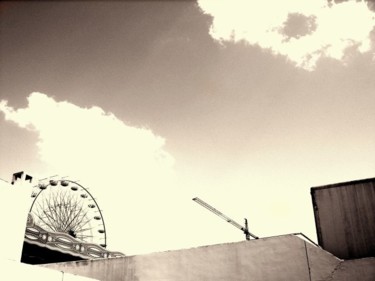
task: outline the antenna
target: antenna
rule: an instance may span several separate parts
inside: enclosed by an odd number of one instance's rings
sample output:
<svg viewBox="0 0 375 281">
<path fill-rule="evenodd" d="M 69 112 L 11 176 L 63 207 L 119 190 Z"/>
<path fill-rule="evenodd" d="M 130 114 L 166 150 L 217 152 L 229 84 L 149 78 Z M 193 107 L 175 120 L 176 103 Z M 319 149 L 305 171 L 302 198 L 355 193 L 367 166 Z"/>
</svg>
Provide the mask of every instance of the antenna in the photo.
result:
<svg viewBox="0 0 375 281">
<path fill-rule="evenodd" d="M 258 237 L 253 234 L 249 232 L 248 227 L 248 223 L 246 217 L 245 220 L 245 227 L 234 221 L 216 209 L 197 197 L 196 197 L 192 199 L 192 200 L 209 210 L 220 217 L 244 232 L 245 236 L 246 236 L 246 240 L 250 240 L 250 236 L 256 239 L 259 239 L 259 237 Z"/>
</svg>

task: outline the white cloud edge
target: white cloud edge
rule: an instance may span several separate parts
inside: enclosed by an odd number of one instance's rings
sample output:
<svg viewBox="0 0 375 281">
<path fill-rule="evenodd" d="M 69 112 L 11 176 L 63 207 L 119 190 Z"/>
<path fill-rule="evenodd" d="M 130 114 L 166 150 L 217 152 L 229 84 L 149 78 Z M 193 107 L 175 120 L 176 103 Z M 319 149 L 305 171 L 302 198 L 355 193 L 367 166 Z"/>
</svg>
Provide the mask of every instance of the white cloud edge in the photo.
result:
<svg viewBox="0 0 375 281">
<path fill-rule="evenodd" d="M 223 1 L 219 2 L 207 0 L 199 0 L 198 5 L 204 13 L 213 16 L 213 21 L 209 33 L 216 40 L 220 42 L 230 41 L 235 42 L 244 41 L 251 45 L 256 45 L 268 50 L 275 55 L 282 55 L 286 57 L 298 67 L 308 70 L 315 70 L 319 58 L 328 57 L 344 62 L 345 53 L 348 48 L 357 47 L 358 52 L 365 53 L 371 50 L 370 33 L 375 25 L 375 13 L 371 12 L 364 1 L 360 2 L 351 1 L 338 4 L 332 3 L 330 6 L 326 0 L 312 1 L 291 0 L 273 3 L 271 8 L 269 2 L 249 1 Z M 295 13 L 316 17 L 317 29 L 311 34 L 285 42 L 284 37 L 278 31 L 287 18 L 289 13 Z M 349 19 L 356 15 L 355 24 Z"/>
<path fill-rule="evenodd" d="M 78 158 L 94 156 L 104 162 L 119 161 L 123 158 L 124 165 L 136 172 L 136 168 L 163 170 L 173 170 L 174 159 L 165 149 L 165 139 L 156 135 L 149 129 L 130 127 L 111 113 L 107 113 L 99 107 L 83 108 L 77 106 L 66 101 L 58 102 L 42 93 L 34 92 L 28 98 L 29 105 L 25 108 L 15 109 L 9 105 L 5 99 L 0 102 L 0 112 L 4 113 L 5 119 L 16 123 L 19 127 L 36 132 L 39 137 L 38 146 L 41 160 L 49 164 L 62 168 L 69 165 L 69 158 L 66 154 L 76 154 Z M 67 163 L 59 163 L 53 159 L 57 157 Z M 76 159 L 78 163 L 86 160 Z"/>
</svg>

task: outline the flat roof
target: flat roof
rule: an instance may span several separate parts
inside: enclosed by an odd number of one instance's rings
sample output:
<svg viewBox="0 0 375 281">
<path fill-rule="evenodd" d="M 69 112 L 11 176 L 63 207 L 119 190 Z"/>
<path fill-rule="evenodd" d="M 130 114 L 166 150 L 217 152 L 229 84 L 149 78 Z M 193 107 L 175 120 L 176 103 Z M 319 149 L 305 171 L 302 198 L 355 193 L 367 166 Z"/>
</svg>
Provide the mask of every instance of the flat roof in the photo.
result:
<svg viewBox="0 0 375 281">
<path fill-rule="evenodd" d="M 321 189 L 325 189 L 339 187 L 350 185 L 360 184 L 372 182 L 375 182 L 375 176 L 374 178 L 370 178 L 357 180 L 350 181 L 337 183 L 325 185 L 315 187 L 311 187 L 311 192 L 317 190 Z"/>
</svg>

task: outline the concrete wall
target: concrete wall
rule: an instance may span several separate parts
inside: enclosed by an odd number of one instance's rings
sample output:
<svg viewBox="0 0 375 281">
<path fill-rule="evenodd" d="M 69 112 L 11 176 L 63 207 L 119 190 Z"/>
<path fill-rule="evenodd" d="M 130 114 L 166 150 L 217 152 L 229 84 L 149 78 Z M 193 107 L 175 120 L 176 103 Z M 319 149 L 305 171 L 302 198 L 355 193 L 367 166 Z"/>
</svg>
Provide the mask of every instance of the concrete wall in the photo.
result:
<svg viewBox="0 0 375 281">
<path fill-rule="evenodd" d="M 1 275 L 0 279 L 3 281 L 26 280 L 51 281 L 94 281 L 94 279 L 62 272 L 61 271 L 45 268 L 30 265 L 6 259 L 0 259 L 1 269 Z"/>
<path fill-rule="evenodd" d="M 319 245 L 336 256 L 343 259 L 348 259 L 370 257 L 375 257 L 375 178 L 317 187 L 311 189 Z"/>
<path fill-rule="evenodd" d="M 0 213 L 2 214 L 1 221 L 0 241 L 2 241 L 0 255 L 0 259 L 7 259 L 20 262 L 21 256 L 28 213 L 31 201 L 31 184 L 21 179 L 13 185 L 6 182 L 0 181 Z"/>
<path fill-rule="evenodd" d="M 355 280 L 366 281 L 375 281 L 375 258 L 363 258 L 365 259 L 350 260 L 346 260 L 341 262 L 332 275 L 332 281 L 351 281 Z"/>
<path fill-rule="evenodd" d="M 51 264 L 42 266 L 67 272 L 98 279 L 103 281 L 107 280 L 126 281 L 154 281 L 158 280 L 169 281 L 194 281 L 198 280 L 211 281 L 249 281 L 269 281 L 295 281 L 330 280 L 335 269 L 341 264 L 340 260 L 329 253 L 308 243 L 292 234 L 284 236 L 273 237 L 227 244 L 223 244 L 190 249 L 119 258 Z"/>
</svg>

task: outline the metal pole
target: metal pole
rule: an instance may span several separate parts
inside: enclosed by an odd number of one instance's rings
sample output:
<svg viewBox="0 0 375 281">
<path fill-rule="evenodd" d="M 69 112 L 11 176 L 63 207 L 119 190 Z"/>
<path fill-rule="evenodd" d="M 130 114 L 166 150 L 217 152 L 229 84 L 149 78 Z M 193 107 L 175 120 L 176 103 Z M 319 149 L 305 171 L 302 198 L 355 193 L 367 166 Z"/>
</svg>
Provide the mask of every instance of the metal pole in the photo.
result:
<svg viewBox="0 0 375 281">
<path fill-rule="evenodd" d="M 202 200 L 197 197 L 196 197 L 192 199 L 192 200 L 209 210 L 226 221 L 231 224 L 238 228 L 244 232 L 246 236 L 246 240 L 250 240 L 250 236 L 256 239 L 259 239 L 259 237 L 258 237 L 253 234 L 249 232 L 247 223 L 247 219 L 245 219 L 245 227 L 242 226 L 216 209 Z"/>
<path fill-rule="evenodd" d="M 250 240 L 250 234 L 248 228 L 248 222 L 246 218 L 244 219 L 245 221 L 245 231 L 244 231 L 246 238 L 246 240 Z"/>
</svg>

